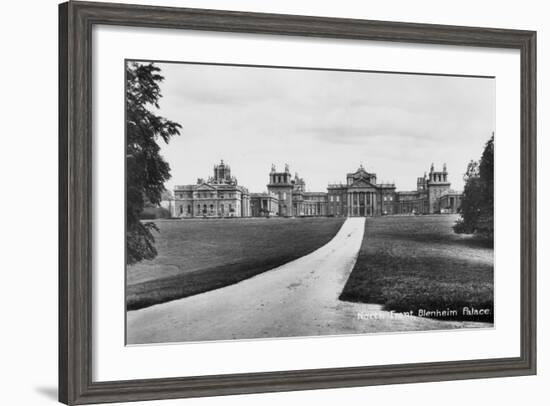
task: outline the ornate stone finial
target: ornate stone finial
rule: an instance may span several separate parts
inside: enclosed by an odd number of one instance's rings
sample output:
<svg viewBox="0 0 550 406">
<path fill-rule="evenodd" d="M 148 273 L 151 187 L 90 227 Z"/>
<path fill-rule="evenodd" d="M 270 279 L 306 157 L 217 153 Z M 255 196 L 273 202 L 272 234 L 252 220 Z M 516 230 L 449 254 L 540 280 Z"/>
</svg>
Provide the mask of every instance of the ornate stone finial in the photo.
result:
<svg viewBox="0 0 550 406">
<path fill-rule="evenodd" d="M 360 163 L 359 171 L 360 170 L 364 170 L 364 167 L 362 163 Z"/>
<path fill-rule="evenodd" d="M 430 172 L 433 172 L 434 170 L 434 163 L 432 163 L 430 168 Z"/>
<path fill-rule="evenodd" d="M 220 164 L 223 165 L 224 165 L 224 162 L 222 158 Z"/>
<path fill-rule="evenodd" d="M 275 172 L 276 170 L 276 168 L 274 164 L 272 164 L 271 167 L 271 172 Z"/>
<path fill-rule="evenodd" d="M 443 172 L 447 172 L 447 167 L 445 162 L 443 165 Z"/>
<path fill-rule="evenodd" d="M 287 162 L 285 165 L 285 172 L 289 172 L 289 166 Z"/>
</svg>

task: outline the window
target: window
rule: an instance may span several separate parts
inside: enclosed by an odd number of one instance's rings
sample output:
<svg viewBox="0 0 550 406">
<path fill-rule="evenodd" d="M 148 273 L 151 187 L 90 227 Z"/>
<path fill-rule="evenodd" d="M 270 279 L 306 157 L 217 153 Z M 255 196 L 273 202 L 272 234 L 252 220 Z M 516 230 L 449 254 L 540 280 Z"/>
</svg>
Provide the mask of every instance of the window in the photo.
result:
<svg viewBox="0 0 550 406">
<path fill-rule="evenodd" d="M 338 194 L 336 197 L 336 201 L 339 202 L 340 202 L 340 197 Z"/>
<path fill-rule="evenodd" d="M 187 208 L 187 213 L 190 214 L 191 214 L 191 205 L 188 205 Z"/>
<path fill-rule="evenodd" d="M 180 206 L 180 214 L 183 214 L 183 206 Z"/>
<path fill-rule="evenodd" d="M 283 198 L 285 201 L 287 197 L 286 196 L 286 192 L 283 192 Z"/>
</svg>

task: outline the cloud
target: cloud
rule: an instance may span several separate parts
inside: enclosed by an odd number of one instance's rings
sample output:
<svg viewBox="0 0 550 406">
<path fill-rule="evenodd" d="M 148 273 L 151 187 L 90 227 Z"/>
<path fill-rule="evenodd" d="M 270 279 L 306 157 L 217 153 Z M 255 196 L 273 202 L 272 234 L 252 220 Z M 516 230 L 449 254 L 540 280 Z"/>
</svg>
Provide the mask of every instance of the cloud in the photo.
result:
<svg viewBox="0 0 550 406">
<path fill-rule="evenodd" d="M 343 125 L 329 127 L 323 127 L 325 126 L 304 128 L 301 130 L 307 133 L 314 134 L 318 140 L 333 143 L 340 144 L 344 143 L 349 144 L 361 144 L 368 140 L 379 142 L 400 142 L 407 138 L 414 141 L 435 141 L 437 137 L 427 133 L 420 133 L 408 132 L 398 133 L 394 132 L 390 129 L 381 128 L 363 127 L 351 127 Z"/>
<path fill-rule="evenodd" d="M 291 169 L 303 174 L 312 190 L 323 190 L 327 182 L 344 180 L 345 173 L 354 169 L 362 162 L 379 175 L 379 179 L 395 180 L 400 188 L 414 188 L 415 176 L 420 176 L 432 162 L 448 163 L 454 188 L 460 189 L 461 173 L 470 159 L 478 159 L 484 143 L 494 129 L 495 82 L 491 79 L 304 70 L 181 64 L 160 64 L 164 77 L 160 114 L 183 125 L 183 134 L 162 149 L 173 170 L 173 182 L 179 184 L 208 176 L 213 163 L 223 157 L 231 164 L 239 181 L 254 191 L 265 190 L 266 174 L 272 162 L 282 165 L 286 162 L 291 163 Z"/>
</svg>

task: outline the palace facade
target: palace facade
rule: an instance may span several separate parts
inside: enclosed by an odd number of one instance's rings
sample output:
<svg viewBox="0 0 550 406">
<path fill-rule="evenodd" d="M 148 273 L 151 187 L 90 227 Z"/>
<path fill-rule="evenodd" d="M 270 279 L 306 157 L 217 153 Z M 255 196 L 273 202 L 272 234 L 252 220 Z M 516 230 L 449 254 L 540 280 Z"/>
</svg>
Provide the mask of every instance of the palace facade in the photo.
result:
<svg viewBox="0 0 550 406">
<path fill-rule="evenodd" d="M 290 217 L 313 216 L 372 216 L 410 214 L 456 213 L 460 207 L 462 194 L 454 191 L 450 187 L 446 165 L 444 164 L 441 171 L 436 171 L 432 163 L 429 173 L 417 178 L 416 190 L 408 191 L 396 191 L 394 183 L 378 183 L 376 174 L 367 172 L 362 165 L 356 171 L 347 174 L 345 183 L 329 184 L 326 192 L 312 192 L 306 190 L 306 182 L 296 172 L 293 177 L 287 164 L 282 172 L 272 165 L 266 191 L 261 193 L 249 193 L 247 188 L 239 185 L 236 178 L 231 176 L 231 168 L 221 160 L 220 164 L 214 166 L 214 175 L 206 180 L 198 178 L 196 185 L 176 186 L 174 190 L 174 201 L 170 205 L 173 217 L 268 217 L 273 216 Z"/>
<path fill-rule="evenodd" d="M 172 217 L 248 217 L 251 215 L 250 210 L 250 195 L 248 189 L 239 185 L 236 178 L 232 176 L 230 166 L 226 164 L 222 160 L 220 164 L 214 166 L 214 176 L 208 178 L 206 181 L 201 178 L 197 179 L 197 183 L 193 185 L 187 185 L 175 186 L 174 191 L 174 200 Z"/>
</svg>

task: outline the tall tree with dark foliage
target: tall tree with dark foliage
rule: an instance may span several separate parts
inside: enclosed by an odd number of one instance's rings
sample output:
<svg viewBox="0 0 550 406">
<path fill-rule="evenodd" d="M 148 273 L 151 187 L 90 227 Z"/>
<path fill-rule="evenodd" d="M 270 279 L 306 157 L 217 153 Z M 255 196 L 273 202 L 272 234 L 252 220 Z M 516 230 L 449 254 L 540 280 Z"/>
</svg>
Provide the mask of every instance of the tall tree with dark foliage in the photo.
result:
<svg viewBox="0 0 550 406">
<path fill-rule="evenodd" d="M 133 62 L 127 64 L 126 69 L 126 229 L 126 263 L 131 264 L 147 259 L 153 259 L 157 254 L 153 232 L 158 230 L 153 222 L 141 222 L 140 218 L 146 202 L 156 205 L 160 204 L 162 194 L 165 189 L 164 184 L 170 177 L 170 166 L 159 153 L 160 149 L 159 141 L 169 142 L 170 138 L 180 134 L 181 125 L 165 118 L 154 114 L 151 110 L 159 107 L 158 101 L 162 96 L 159 84 L 165 79 L 160 73 L 160 68 L 151 63 L 146 65 Z"/>
<path fill-rule="evenodd" d="M 465 176 L 465 184 L 464 193 L 461 205 L 461 217 L 454 226 L 454 231 L 458 233 L 474 233 L 493 242 L 494 225 L 494 134 L 486 144 L 481 158 L 479 162 L 471 161 L 468 166 Z"/>
</svg>

